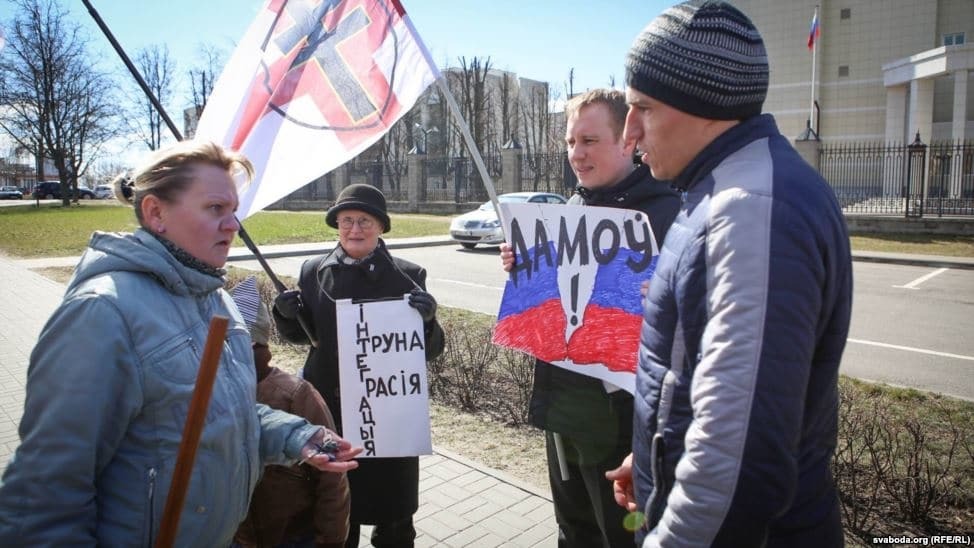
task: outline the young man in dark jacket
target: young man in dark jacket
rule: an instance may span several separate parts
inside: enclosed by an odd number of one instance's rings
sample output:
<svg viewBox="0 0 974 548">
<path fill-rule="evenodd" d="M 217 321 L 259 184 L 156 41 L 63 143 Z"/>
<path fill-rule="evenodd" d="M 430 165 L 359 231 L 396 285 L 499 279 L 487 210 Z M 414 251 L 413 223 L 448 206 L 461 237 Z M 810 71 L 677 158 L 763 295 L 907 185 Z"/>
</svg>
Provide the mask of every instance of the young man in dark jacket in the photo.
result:
<svg viewBox="0 0 974 548">
<path fill-rule="evenodd" d="M 642 546 L 837 547 L 843 544 L 839 505 L 829 466 L 837 436 L 837 373 L 849 328 L 852 285 L 851 255 L 843 214 L 830 187 L 779 132 L 772 116 L 760 114 L 768 88 L 769 66 L 762 38 L 748 17 L 727 2 L 697 1 L 671 7 L 648 25 L 630 48 L 626 72 L 628 112 L 625 135 L 635 139 L 655 177 L 670 179 L 683 193 L 683 206 L 667 237 L 646 300 L 636 385 L 636 412 L 630 485 L 625 466 L 614 473 L 620 500 L 645 513 L 647 522 L 637 535 Z"/>
<path fill-rule="evenodd" d="M 629 393 L 602 381 L 538 360 L 536 364 L 530 414 L 532 424 L 545 430 L 550 483 L 558 526 L 560 547 L 631 547 L 634 541 L 632 533 L 624 525 L 627 512 L 614 503 L 612 485 L 604 475 L 631 451 L 633 399 Z M 566 106 L 566 143 L 570 164 L 580 183 L 568 204 L 610 207 L 642 211 L 648 215 L 656 241 L 660 245 L 679 208 L 679 196 L 665 183 L 654 179 L 646 166 L 633 163 L 635 141 L 622 138 L 627 109 L 624 94 L 614 90 L 596 89 L 574 97 Z M 513 264 L 514 257 L 509 245 L 503 244 L 502 255 L 507 271 Z M 559 464 L 558 448 L 563 451 L 563 461 Z"/>
</svg>

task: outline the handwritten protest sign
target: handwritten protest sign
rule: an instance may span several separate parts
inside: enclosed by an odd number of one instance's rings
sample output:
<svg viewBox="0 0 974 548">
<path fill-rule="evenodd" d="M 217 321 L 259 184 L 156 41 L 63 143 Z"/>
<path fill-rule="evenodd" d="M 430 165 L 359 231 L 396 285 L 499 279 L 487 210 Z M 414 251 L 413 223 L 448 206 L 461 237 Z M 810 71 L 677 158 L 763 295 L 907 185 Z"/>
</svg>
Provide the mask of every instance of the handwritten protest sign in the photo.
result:
<svg viewBox="0 0 974 548">
<path fill-rule="evenodd" d="M 343 438 L 365 449 L 357 458 L 414 456 L 432 453 L 424 334 L 422 320 L 417 311 L 409 306 L 405 296 L 401 299 L 361 302 L 344 299 L 336 302 Z"/>
<path fill-rule="evenodd" d="M 501 203 L 505 229 L 516 255 L 516 263 L 507 281 L 493 338 L 496 344 L 520 350 L 552 364 L 608 382 L 633 393 L 642 312 L 641 283 L 652 276 L 659 253 L 647 216 L 639 211 L 587 206 Z"/>
</svg>

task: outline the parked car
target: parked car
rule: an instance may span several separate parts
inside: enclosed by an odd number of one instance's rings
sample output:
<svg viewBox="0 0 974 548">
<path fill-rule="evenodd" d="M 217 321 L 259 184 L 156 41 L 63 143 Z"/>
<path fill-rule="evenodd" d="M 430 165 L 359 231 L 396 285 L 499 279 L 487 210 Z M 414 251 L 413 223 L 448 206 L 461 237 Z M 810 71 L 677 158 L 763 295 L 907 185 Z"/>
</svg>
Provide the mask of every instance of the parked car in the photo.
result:
<svg viewBox="0 0 974 548">
<path fill-rule="evenodd" d="M 14 186 L 2 186 L 0 189 L 0 199 L 14 199 L 19 200 L 23 198 L 23 194 L 18 187 Z"/>
<path fill-rule="evenodd" d="M 474 249 L 477 244 L 498 245 L 504 241 L 503 232 L 492 202 L 488 201 L 475 210 L 458 216 L 451 223 L 450 236 L 466 249 Z M 562 196 L 554 193 L 534 192 L 517 192 L 498 195 L 498 201 L 502 203 L 537 203 L 564 204 L 568 201 Z"/>
<path fill-rule="evenodd" d="M 41 199 L 61 199 L 61 189 L 59 181 L 45 181 L 37 184 L 34 190 L 34 198 Z M 95 199 L 95 193 L 90 189 L 85 187 L 78 187 L 78 197 L 81 199 Z"/>
<path fill-rule="evenodd" d="M 98 199 L 110 199 L 114 197 L 114 188 L 110 185 L 97 185 L 94 190 L 95 197 Z"/>
</svg>

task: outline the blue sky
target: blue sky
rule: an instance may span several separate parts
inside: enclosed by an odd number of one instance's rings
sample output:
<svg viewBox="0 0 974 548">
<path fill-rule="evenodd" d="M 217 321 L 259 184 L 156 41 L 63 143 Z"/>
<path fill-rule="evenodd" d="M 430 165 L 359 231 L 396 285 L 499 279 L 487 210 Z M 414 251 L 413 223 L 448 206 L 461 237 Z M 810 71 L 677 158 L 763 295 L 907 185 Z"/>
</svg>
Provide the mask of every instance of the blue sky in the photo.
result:
<svg viewBox="0 0 974 548">
<path fill-rule="evenodd" d="M 604 2 L 568 0 L 494 0 L 490 1 L 452 0 L 401 0 L 438 66 L 457 64 L 457 57 L 490 56 L 493 67 L 515 71 L 521 76 L 550 82 L 563 96 L 569 70 L 575 68 L 575 91 L 608 85 L 610 75 L 614 75 L 617 86 L 622 86 L 624 57 L 629 45 L 642 28 L 661 11 L 676 2 L 672 0 L 611 0 Z M 131 57 L 142 46 L 165 43 L 177 61 L 180 80 L 186 80 L 186 71 L 197 62 L 200 43 L 211 44 L 230 52 L 263 4 L 263 0 L 90 0 Z M 125 71 L 80 0 L 60 0 L 89 32 L 93 46 L 102 54 L 104 68 Z M 5 20 L 12 16 L 10 5 L 0 2 L 0 19 Z M 168 106 L 173 109 L 184 107 L 182 95 L 178 104 Z"/>
<path fill-rule="evenodd" d="M 516 72 L 519 76 L 549 82 L 553 92 L 564 98 L 569 69 L 575 68 L 574 91 L 607 86 L 613 74 L 617 87 L 623 87 L 625 55 L 634 38 L 661 11 L 674 4 L 676 0 L 608 0 L 603 2 L 571 0 L 400 0 L 438 66 L 456 65 L 458 57 L 491 57 L 492 67 Z M 189 104 L 188 70 L 200 62 L 200 45 L 207 44 L 222 49 L 229 56 L 236 42 L 241 38 L 266 0 L 89 0 L 131 58 L 142 47 L 154 44 L 165 44 L 177 62 L 177 90 L 173 100 L 164 105 L 172 118 L 181 126 L 181 110 Z M 127 80 L 130 76 L 80 0 L 59 0 L 89 34 L 93 51 L 100 59 L 101 66 Z M 10 3 L 0 0 L 0 23 L 13 17 Z"/>
</svg>

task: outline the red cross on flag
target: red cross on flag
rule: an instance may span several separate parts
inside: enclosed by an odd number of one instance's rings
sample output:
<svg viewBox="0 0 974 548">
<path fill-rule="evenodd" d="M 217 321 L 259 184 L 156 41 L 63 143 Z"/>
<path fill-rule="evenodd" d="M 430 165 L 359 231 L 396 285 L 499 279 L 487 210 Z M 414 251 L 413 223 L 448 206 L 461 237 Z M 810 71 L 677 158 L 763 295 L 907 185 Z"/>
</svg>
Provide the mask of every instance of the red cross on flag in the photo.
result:
<svg viewBox="0 0 974 548">
<path fill-rule="evenodd" d="M 380 138 L 414 103 L 419 96 L 440 74 L 398 0 L 269 0 L 241 41 L 216 84 L 199 122 L 196 138 L 212 140 L 244 153 L 255 164 L 256 176 L 250 184 L 240 188 L 239 219 L 247 217 L 358 155 Z"/>
</svg>

